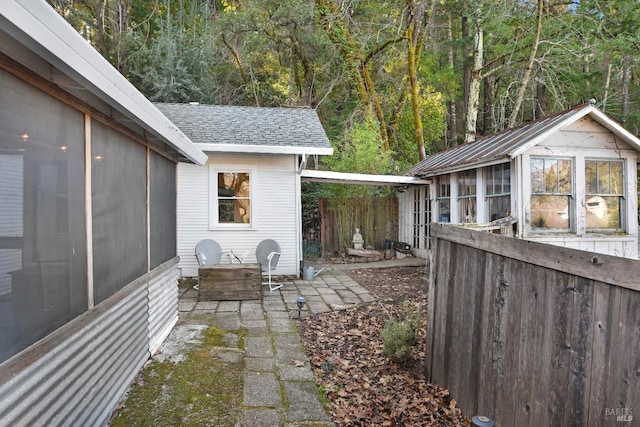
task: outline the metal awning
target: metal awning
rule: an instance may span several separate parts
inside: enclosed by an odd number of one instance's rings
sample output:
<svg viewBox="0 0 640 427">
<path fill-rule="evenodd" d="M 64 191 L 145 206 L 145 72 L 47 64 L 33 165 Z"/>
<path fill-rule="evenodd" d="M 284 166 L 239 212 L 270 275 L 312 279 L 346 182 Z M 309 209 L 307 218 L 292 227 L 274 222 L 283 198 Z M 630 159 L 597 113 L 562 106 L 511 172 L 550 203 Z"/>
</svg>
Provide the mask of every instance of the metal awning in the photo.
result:
<svg viewBox="0 0 640 427">
<path fill-rule="evenodd" d="M 383 175 L 348 173 L 325 171 L 303 169 L 301 172 L 301 180 L 307 182 L 313 182 L 336 183 L 345 184 L 374 185 L 379 186 L 383 185 L 401 187 L 411 185 L 422 185 L 431 184 L 432 180 L 408 176 Z"/>
</svg>

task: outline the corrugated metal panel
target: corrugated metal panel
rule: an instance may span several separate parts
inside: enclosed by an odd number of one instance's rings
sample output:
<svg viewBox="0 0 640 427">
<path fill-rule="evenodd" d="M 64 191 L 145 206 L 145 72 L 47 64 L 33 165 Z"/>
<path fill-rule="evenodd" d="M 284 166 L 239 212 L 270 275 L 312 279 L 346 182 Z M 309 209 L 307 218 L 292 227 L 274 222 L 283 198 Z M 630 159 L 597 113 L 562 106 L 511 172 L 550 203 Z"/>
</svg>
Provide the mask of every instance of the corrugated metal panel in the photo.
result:
<svg viewBox="0 0 640 427">
<path fill-rule="evenodd" d="M 588 103 L 576 108 L 531 122 L 466 144 L 454 147 L 450 149 L 430 156 L 407 171 L 405 175 L 428 177 L 448 172 L 452 169 L 468 167 L 469 168 L 501 159 L 509 159 L 510 154 L 519 148 L 525 146 L 573 117 L 582 117 L 586 109 L 594 109 Z"/>
<path fill-rule="evenodd" d="M 48 425 L 105 425 L 111 412 L 137 372 L 149 355 L 146 340 L 147 323 L 146 318 L 147 294 L 146 286 L 139 286 L 131 294 L 85 325 L 74 334 L 61 342 L 52 350 L 0 388 L 0 418 L 6 425 L 19 426 Z M 77 321 L 83 322 L 82 316 Z"/>
<path fill-rule="evenodd" d="M 153 355 L 158 349 L 178 320 L 178 271 L 175 267 L 178 260 L 170 262 L 172 267 L 163 272 L 161 275 L 149 282 L 149 352 Z"/>
<path fill-rule="evenodd" d="M 93 426 L 106 425 L 114 409 L 150 355 L 151 339 L 157 347 L 160 340 L 174 322 L 177 311 L 177 257 L 131 284 L 90 311 L 74 320 L 16 357 L 33 358 L 33 362 L 0 387 L 0 424 L 15 426 Z M 154 308 L 149 308 L 152 299 Z"/>
</svg>

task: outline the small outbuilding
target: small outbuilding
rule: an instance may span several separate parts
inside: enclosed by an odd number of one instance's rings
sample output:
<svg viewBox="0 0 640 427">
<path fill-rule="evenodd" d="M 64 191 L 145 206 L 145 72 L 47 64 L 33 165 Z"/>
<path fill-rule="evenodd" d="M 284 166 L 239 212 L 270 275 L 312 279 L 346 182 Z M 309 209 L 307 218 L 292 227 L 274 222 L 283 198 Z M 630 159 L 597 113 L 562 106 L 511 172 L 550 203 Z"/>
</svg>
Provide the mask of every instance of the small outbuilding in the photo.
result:
<svg viewBox="0 0 640 427">
<path fill-rule="evenodd" d="M 273 239 L 281 246 L 281 254 L 274 275 L 298 276 L 303 258 L 302 242 L 301 174 L 309 161 L 317 163 L 317 155 L 331 155 L 333 150 L 315 110 L 308 108 L 274 108 L 194 104 L 159 103 L 155 105 L 192 140 L 198 148 L 208 154 L 209 158 L 204 167 L 191 163 L 179 163 L 178 168 L 177 244 L 181 273 L 184 277 L 198 276 L 198 265 L 195 255 L 195 247 L 201 239 L 212 239 L 218 242 L 225 253 L 222 262 L 230 262 L 229 256 L 247 257 L 246 262 L 255 262 L 255 248 L 264 239 Z"/>
<path fill-rule="evenodd" d="M 421 206 L 432 222 L 500 230 L 518 238 L 599 253 L 629 258 L 638 258 L 637 174 L 640 140 L 598 109 L 592 102 L 430 156 L 409 170 L 406 175 L 433 180 L 432 184 L 422 192 L 416 189 L 405 196 L 411 199 L 404 206 Z"/>
</svg>

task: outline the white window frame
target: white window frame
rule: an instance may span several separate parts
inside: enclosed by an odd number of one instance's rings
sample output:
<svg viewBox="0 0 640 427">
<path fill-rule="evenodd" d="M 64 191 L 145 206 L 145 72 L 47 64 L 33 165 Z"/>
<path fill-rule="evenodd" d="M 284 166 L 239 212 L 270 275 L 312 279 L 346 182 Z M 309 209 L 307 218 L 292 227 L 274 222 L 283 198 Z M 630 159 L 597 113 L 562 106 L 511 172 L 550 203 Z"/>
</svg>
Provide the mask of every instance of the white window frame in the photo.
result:
<svg viewBox="0 0 640 427">
<path fill-rule="evenodd" d="M 452 183 L 453 179 L 451 174 L 436 176 L 435 195 L 435 205 L 436 215 L 434 219 L 436 219 L 438 223 L 452 223 L 452 204 L 451 199 Z M 446 201 L 444 200 L 448 200 L 449 204 L 449 218 L 447 221 L 443 221 L 442 218 L 443 213 L 441 211 L 441 202 Z M 448 179 L 448 183 L 444 184 L 449 186 L 449 195 L 441 195 L 440 189 L 443 184 L 441 181 L 445 178 Z"/>
<path fill-rule="evenodd" d="M 478 196 L 479 182 L 477 169 L 468 170 L 462 171 L 457 174 L 457 178 L 455 184 L 458 190 L 456 201 L 458 208 L 459 223 L 478 223 Z M 473 192 L 468 194 L 462 194 L 460 190 L 462 185 L 462 181 L 467 173 L 472 181 L 473 179 Z M 473 208 L 474 214 L 471 218 L 465 217 L 462 205 L 464 203 L 470 203 Z"/>
<path fill-rule="evenodd" d="M 257 166 L 231 165 L 209 165 L 209 199 L 208 203 L 209 213 L 209 230 L 220 229 L 247 230 L 255 228 L 256 194 L 255 195 L 256 188 L 257 170 Z M 250 218 L 248 223 L 219 223 L 218 195 L 218 185 L 217 178 L 219 173 L 226 173 L 245 173 L 249 174 L 249 199 L 250 203 L 249 216 Z"/>
<path fill-rule="evenodd" d="M 511 215 L 511 204 L 513 184 L 512 179 L 512 169 L 510 163 L 501 163 L 492 165 L 483 168 L 482 185 L 477 186 L 479 191 L 483 187 L 485 191 L 484 197 L 486 202 L 484 208 L 486 219 L 485 217 L 485 222 L 492 222 L 490 209 L 492 200 L 505 197 L 508 197 L 509 201 L 509 208 L 507 211 L 507 216 Z M 494 190 L 490 192 L 486 189 L 492 182 L 489 175 L 493 173 L 493 169 L 497 166 L 501 166 L 501 178 L 500 185 L 502 191 L 498 192 Z M 507 180 L 504 175 L 505 167 L 509 167 L 509 179 Z M 509 191 L 504 191 L 505 182 L 509 182 Z"/>
<path fill-rule="evenodd" d="M 414 248 L 421 249 L 428 249 L 429 243 L 429 224 L 431 220 L 431 202 L 429 196 L 429 186 L 416 186 L 413 190 L 413 195 L 412 200 L 413 204 L 412 215 L 413 218 L 412 223 L 412 244 Z"/>
<path fill-rule="evenodd" d="M 530 234 L 545 234 L 556 233 L 582 234 L 577 231 L 584 227 L 579 225 L 582 221 L 576 206 L 576 193 L 579 187 L 584 188 L 584 170 L 580 174 L 576 169 L 579 165 L 583 168 L 585 164 L 575 157 L 562 155 L 532 155 L 527 160 L 528 163 L 527 168 L 529 186 L 527 207 L 529 216 L 532 216 L 532 200 L 534 196 L 542 196 L 546 195 L 553 196 L 565 196 L 568 200 L 567 214 L 568 218 L 568 228 L 557 228 L 551 227 L 547 228 L 539 227 L 534 227 L 532 222 L 528 224 Z M 558 192 L 542 192 L 534 193 L 533 188 L 533 184 L 531 162 L 534 160 L 542 160 L 569 161 L 571 172 L 571 189 L 570 193 Z M 581 183 L 578 183 L 579 176 Z"/>
<path fill-rule="evenodd" d="M 615 197 L 619 198 L 619 216 L 620 226 L 619 228 L 607 227 L 597 228 L 599 227 L 588 227 L 585 220 L 585 229 L 587 233 L 609 233 L 626 232 L 626 180 L 626 163 L 625 159 L 619 158 L 585 157 L 583 160 L 585 172 L 584 174 L 585 190 L 585 209 L 588 209 L 587 204 L 587 197 L 592 196 Z M 589 161 L 594 162 L 621 163 L 622 180 L 621 184 L 622 190 L 622 194 L 606 193 L 587 193 L 586 184 L 586 163 Z"/>
</svg>

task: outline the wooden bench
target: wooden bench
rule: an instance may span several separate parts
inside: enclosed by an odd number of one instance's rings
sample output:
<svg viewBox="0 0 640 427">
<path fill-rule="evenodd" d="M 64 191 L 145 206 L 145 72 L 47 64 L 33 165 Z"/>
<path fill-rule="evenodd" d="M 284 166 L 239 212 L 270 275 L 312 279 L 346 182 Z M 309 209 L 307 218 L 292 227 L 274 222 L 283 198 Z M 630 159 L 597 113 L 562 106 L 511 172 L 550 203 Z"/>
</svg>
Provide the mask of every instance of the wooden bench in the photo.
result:
<svg viewBox="0 0 640 427">
<path fill-rule="evenodd" d="M 213 301 L 228 300 L 232 301 L 245 300 L 260 300 L 262 295 L 261 288 L 261 272 L 260 265 L 256 263 L 248 263 L 246 264 L 221 264 L 199 268 L 198 283 L 199 292 L 198 297 L 199 301 Z"/>
</svg>

